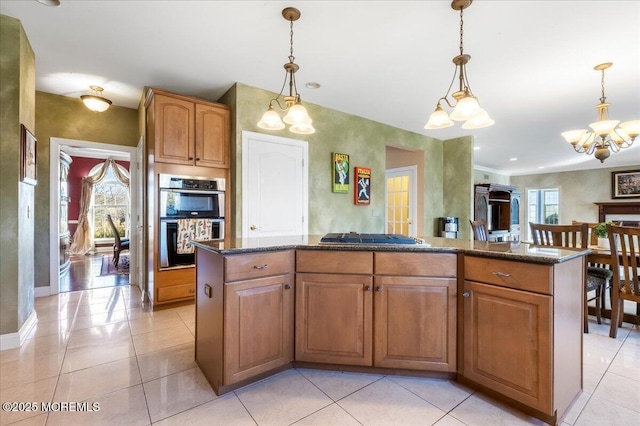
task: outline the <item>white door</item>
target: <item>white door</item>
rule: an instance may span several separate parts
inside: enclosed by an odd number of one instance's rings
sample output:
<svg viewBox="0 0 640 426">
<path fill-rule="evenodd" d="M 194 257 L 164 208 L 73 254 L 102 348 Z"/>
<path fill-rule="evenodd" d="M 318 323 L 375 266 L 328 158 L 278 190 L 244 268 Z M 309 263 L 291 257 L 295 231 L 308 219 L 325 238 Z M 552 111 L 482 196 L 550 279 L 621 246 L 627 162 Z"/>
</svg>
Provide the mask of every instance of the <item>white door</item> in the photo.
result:
<svg viewBox="0 0 640 426">
<path fill-rule="evenodd" d="M 243 174 L 242 181 L 242 237 L 304 235 L 308 234 L 308 173 L 306 165 L 308 161 L 308 142 L 251 132 L 243 132 L 242 159 Z"/>
<path fill-rule="evenodd" d="M 400 234 L 408 236 L 416 236 L 417 209 L 416 205 L 417 193 L 416 177 L 417 173 L 417 166 L 409 166 L 386 170 L 386 213 L 385 218 L 387 226 L 387 233 L 394 234 Z"/>
</svg>

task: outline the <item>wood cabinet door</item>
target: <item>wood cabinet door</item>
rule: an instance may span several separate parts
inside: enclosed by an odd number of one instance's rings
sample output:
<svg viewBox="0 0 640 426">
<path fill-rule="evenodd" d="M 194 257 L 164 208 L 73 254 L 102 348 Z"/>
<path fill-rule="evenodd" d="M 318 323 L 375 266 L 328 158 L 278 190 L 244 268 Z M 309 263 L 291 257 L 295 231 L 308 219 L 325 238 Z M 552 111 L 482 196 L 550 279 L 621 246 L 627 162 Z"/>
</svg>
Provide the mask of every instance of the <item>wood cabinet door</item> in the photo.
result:
<svg viewBox="0 0 640 426">
<path fill-rule="evenodd" d="M 195 108 L 194 103 L 157 94 L 155 98 L 156 119 L 155 142 L 155 161 L 177 164 L 194 165 L 194 118 Z"/>
<path fill-rule="evenodd" d="M 368 275 L 308 274 L 296 274 L 296 361 L 302 361 L 349 365 L 372 366 L 372 277 Z"/>
<path fill-rule="evenodd" d="M 210 105 L 195 104 L 195 165 L 202 166 L 224 168 L 229 168 L 229 136 L 230 128 L 229 117 L 230 113 L 227 109 Z"/>
<path fill-rule="evenodd" d="M 374 307 L 374 365 L 381 367 L 452 372 L 456 372 L 456 278 L 428 278 L 387 276 L 375 278 Z"/>
<path fill-rule="evenodd" d="M 469 281 L 465 281 L 464 306 L 464 365 L 463 376 L 475 382 L 552 416 L 552 349 L 551 344 L 553 337 L 551 310 L 551 296 L 506 288 Z"/>
<path fill-rule="evenodd" d="M 224 317 L 224 385 L 229 385 L 292 362 L 293 358 L 294 297 L 293 274 L 287 274 L 225 284 L 224 289 L 225 310 Z"/>
</svg>

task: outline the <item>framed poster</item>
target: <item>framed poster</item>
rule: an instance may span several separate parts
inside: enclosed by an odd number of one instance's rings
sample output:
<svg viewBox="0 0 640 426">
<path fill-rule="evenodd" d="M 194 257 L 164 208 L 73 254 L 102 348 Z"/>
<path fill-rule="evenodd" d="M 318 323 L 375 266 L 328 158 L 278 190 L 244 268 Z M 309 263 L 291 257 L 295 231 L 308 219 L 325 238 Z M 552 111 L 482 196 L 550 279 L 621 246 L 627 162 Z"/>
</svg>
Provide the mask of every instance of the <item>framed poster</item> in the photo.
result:
<svg viewBox="0 0 640 426">
<path fill-rule="evenodd" d="M 336 193 L 349 193 L 349 154 L 332 153 L 333 179 L 332 186 L 332 191 Z"/>
<path fill-rule="evenodd" d="M 627 171 L 620 171 L 612 172 L 612 199 L 629 198 L 640 198 L 640 170 L 631 170 Z"/>
<path fill-rule="evenodd" d="M 36 167 L 36 139 L 32 133 L 21 123 L 20 128 L 21 139 L 20 142 L 20 181 L 34 186 L 37 184 Z"/>
<path fill-rule="evenodd" d="M 354 167 L 354 177 L 356 188 L 354 192 L 354 205 L 370 205 L 371 187 L 371 169 L 363 167 Z"/>
</svg>

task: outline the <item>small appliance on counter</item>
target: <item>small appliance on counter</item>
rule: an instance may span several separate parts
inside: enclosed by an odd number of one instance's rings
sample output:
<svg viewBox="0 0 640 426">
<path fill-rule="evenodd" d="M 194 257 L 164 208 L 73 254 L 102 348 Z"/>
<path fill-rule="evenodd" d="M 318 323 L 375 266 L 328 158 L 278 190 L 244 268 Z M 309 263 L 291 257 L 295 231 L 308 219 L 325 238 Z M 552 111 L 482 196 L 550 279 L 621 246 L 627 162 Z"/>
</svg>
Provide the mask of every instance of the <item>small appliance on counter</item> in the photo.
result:
<svg viewBox="0 0 640 426">
<path fill-rule="evenodd" d="M 452 238 L 456 239 L 458 235 L 459 227 L 459 217 L 439 217 L 439 222 L 440 236 L 446 238 Z"/>
</svg>

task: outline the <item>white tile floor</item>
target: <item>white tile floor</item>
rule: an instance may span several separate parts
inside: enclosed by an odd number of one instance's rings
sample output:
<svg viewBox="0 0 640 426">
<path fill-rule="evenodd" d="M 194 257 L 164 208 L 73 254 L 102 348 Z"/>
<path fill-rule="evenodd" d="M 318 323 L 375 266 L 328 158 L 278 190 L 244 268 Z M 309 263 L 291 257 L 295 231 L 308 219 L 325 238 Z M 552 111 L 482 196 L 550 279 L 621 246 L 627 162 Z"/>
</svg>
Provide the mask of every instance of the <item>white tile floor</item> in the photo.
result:
<svg viewBox="0 0 640 426">
<path fill-rule="evenodd" d="M 216 396 L 194 362 L 194 305 L 155 312 L 141 310 L 138 289 L 126 286 L 82 291 L 35 299 L 39 322 L 22 348 L 0 352 L 0 401 L 99 403 L 99 412 L 0 412 L 0 424 L 41 425 L 291 425 L 436 425 L 441 426 L 542 424 L 537 420 L 451 381 L 299 369 L 292 369 L 220 397 Z M 584 335 L 584 392 L 569 414 L 564 425 L 640 425 L 640 330 L 626 323 L 616 339 L 608 338 L 608 319 L 601 326 L 591 320 L 589 334 Z"/>
</svg>

